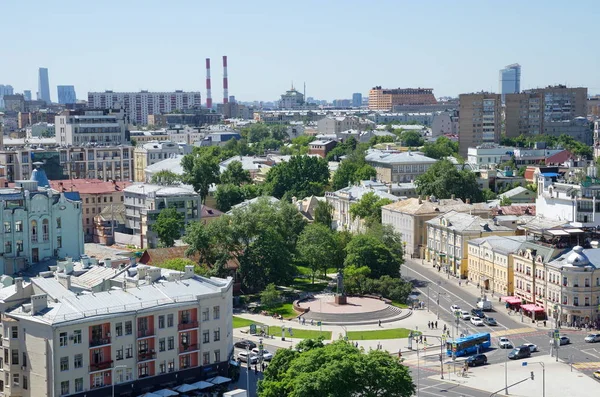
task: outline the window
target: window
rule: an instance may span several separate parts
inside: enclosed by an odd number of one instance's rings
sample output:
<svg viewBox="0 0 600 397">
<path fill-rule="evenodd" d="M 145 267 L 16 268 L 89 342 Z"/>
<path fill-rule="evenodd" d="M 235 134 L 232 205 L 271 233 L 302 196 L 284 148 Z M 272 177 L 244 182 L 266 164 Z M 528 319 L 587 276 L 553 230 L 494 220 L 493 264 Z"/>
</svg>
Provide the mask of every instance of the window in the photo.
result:
<svg viewBox="0 0 600 397">
<path fill-rule="evenodd" d="M 167 317 L 167 327 L 173 327 L 174 325 L 174 318 L 173 314 L 168 314 Z"/>
<path fill-rule="evenodd" d="M 159 329 L 161 329 L 165 328 L 165 320 L 164 315 L 160 315 L 159 317 L 158 315 L 158 325 Z"/>
<path fill-rule="evenodd" d="M 60 217 L 59 216 L 56 220 L 57 225 L 57 229 L 61 229 L 62 225 L 62 222 Z"/>
<path fill-rule="evenodd" d="M 123 324 L 120 322 L 115 324 L 115 332 L 117 337 L 119 337 L 123 335 Z"/>
<path fill-rule="evenodd" d="M 61 357 L 60 360 L 60 369 L 61 371 L 65 371 L 69 370 L 69 361 L 68 357 Z"/>
<path fill-rule="evenodd" d="M 61 395 L 65 395 L 69 394 L 69 382 L 68 380 L 66 381 L 62 381 L 61 384 Z"/>
<path fill-rule="evenodd" d="M 148 376 L 149 372 L 148 371 L 148 363 L 146 362 L 147 363 L 143 363 L 138 366 L 138 377 L 140 378 Z"/>
<path fill-rule="evenodd" d="M 173 350 L 174 348 L 174 336 L 170 336 L 169 338 L 168 336 L 168 350 Z"/>
<path fill-rule="evenodd" d="M 82 368 L 83 364 L 83 355 L 81 354 L 76 354 L 74 357 L 74 368 Z"/>
<path fill-rule="evenodd" d="M 15 231 L 18 232 L 22 232 L 23 230 L 23 222 L 21 221 L 16 221 L 15 224 Z"/>
<path fill-rule="evenodd" d="M 11 338 L 14 339 L 18 339 L 18 327 L 16 326 L 12 326 L 11 329 Z"/>
<path fill-rule="evenodd" d="M 62 236 L 57 236 L 57 248 L 62 248 Z"/>
<path fill-rule="evenodd" d="M 68 342 L 67 343 L 68 339 L 67 334 L 66 332 L 61 332 L 59 335 L 59 346 L 63 347 L 66 346 L 67 346 Z"/>
<path fill-rule="evenodd" d="M 216 350 L 215 352 L 214 350 L 214 362 L 217 363 L 221 361 L 220 356 L 220 350 Z"/>
<path fill-rule="evenodd" d="M 208 352 L 204 352 L 203 355 L 203 365 L 207 365 L 210 364 L 210 353 Z"/>
<path fill-rule="evenodd" d="M 127 335 L 131 335 L 132 333 L 132 322 L 130 321 L 126 321 L 125 324 L 125 334 Z"/>
<path fill-rule="evenodd" d="M 203 331 L 203 343 L 208 343 L 210 342 L 209 337 L 209 332 L 210 331 L 207 330 Z"/>
<path fill-rule="evenodd" d="M 27 356 L 26 352 L 22 352 L 22 366 L 25 367 L 27 366 Z"/>
<path fill-rule="evenodd" d="M 215 320 L 220 318 L 220 308 L 219 306 L 215 306 L 214 308 L 213 306 L 213 319 Z"/>
<path fill-rule="evenodd" d="M 24 250 L 23 240 L 17 240 L 16 242 L 16 246 L 17 254 L 23 252 Z"/>
<path fill-rule="evenodd" d="M 48 219 L 44 219 L 42 225 L 43 237 L 43 241 L 48 241 L 49 239 L 49 223 Z"/>
<path fill-rule="evenodd" d="M 183 310 L 181 314 L 181 322 L 182 324 L 186 324 L 190 323 L 190 318 L 191 318 L 189 310 Z"/>
<path fill-rule="evenodd" d="M 79 378 L 75 379 L 75 392 L 82 392 L 83 390 L 83 378 Z"/>
<path fill-rule="evenodd" d="M 116 360 L 122 360 L 123 358 L 123 346 L 122 346 L 116 350 Z"/>
<path fill-rule="evenodd" d="M 168 362 L 168 372 L 174 372 L 175 368 L 175 363 L 174 359 Z"/>
<path fill-rule="evenodd" d="M 38 238 L 37 237 L 37 221 L 33 220 L 31 222 L 31 236 L 32 242 L 37 242 Z"/>
<path fill-rule="evenodd" d="M 578 297 L 574 297 L 574 306 L 578 306 Z"/>
<path fill-rule="evenodd" d="M 28 388 L 28 377 L 25 375 L 24 374 L 22 380 L 23 386 L 22 384 L 23 389 L 27 390 Z"/>
<path fill-rule="evenodd" d="M 17 386 L 18 387 L 20 383 L 20 378 L 19 374 L 13 374 L 13 386 Z"/>
<path fill-rule="evenodd" d="M 160 338 L 159 341 L 159 352 L 161 352 L 165 351 L 165 338 Z"/>
<path fill-rule="evenodd" d="M 132 358 L 133 356 L 133 345 L 131 344 L 129 344 L 126 349 L 126 358 Z"/>
<path fill-rule="evenodd" d="M 10 254 L 12 251 L 12 242 L 10 241 L 6 241 L 5 243 L 5 247 L 4 251 L 6 254 Z"/>
<path fill-rule="evenodd" d="M 215 342 L 220 340 L 220 328 L 216 328 L 218 329 L 214 330 L 214 335 L 213 339 Z"/>
<path fill-rule="evenodd" d="M 159 373 L 162 374 L 166 373 L 166 361 L 164 361 L 160 363 L 159 368 Z"/>
<path fill-rule="evenodd" d="M 82 342 L 82 331 L 80 330 L 74 330 L 73 339 L 73 343 L 76 344 L 81 344 Z"/>
<path fill-rule="evenodd" d="M 4 233 L 10 233 L 11 231 L 11 223 L 9 222 L 4 222 Z"/>
<path fill-rule="evenodd" d="M 209 321 L 209 309 L 207 308 L 203 310 L 202 315 L 202 321 Z"/>
</svg>

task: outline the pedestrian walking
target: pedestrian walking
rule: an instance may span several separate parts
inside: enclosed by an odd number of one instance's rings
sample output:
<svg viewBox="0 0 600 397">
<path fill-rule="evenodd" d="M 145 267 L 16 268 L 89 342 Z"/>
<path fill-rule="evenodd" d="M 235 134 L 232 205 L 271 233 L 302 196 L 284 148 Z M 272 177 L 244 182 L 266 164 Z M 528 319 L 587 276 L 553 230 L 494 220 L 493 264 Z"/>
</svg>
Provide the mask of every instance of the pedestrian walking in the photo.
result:
<svg viewBox="0 0 600 397">
<path fill-rule="evenodd" d="M 378 322 L 378 326 L 381 327 L 381 321 L 379 318 Z"/>
<path fill-rule="evenodd" d="M 432 322 L 428 321 L 428 328 L 431 329 L 431 323 Z"/>
<path fill-rule="evenodd" d="M 261 363 L 261 367 L 263 373 L 265 369 L 265 363 L 263 363 L 265 362 Z"/>
<path fill-rule="evenodd" d="M 425 335 L 424 340 L 425 345 L 427 343 L 427 339 Z"/>
<path fill-rule="evenodd" d="M 435 321 L 435 329 L 439 328 L 438 327 L 438 323 L 439 322 Z"/>
<path fill-rule="evenodd" d="M 258 372 L 258 366 L 259 365 L 255 364 L 254 370 L 255 376 Z"/>
<path fill-rule="evenodd" d="M 460 285 L 458 286 L 461 286 L 461 282 L 460 279 L 458 284 Z"/>
</svg>

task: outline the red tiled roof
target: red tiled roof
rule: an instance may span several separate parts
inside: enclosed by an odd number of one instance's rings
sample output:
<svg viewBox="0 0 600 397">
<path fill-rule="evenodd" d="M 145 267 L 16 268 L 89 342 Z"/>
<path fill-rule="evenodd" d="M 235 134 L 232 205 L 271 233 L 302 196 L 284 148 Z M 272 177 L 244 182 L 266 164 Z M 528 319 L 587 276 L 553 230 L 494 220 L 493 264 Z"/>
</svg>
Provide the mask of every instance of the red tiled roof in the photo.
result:
<svg viewBox="0 0 600 397">
<path fill-rule="evenodd" d="M 547 157 L 545 161 L 546 165 L 553 164 L 562 164 L 569 160 L 570 159 L 574 159 L 575 157 L 572 153 L 567 150 L 564 150 L 560 152 L 553 155 L 549 157 Z"/>
<path fill-rule="evenodd" d="M 178 246 L 176 247 L 164 248 L 148 249 L 145 251 L 139 261 L 139 263 L 157 266 L 166 261 L 171 259 L 180 258 L 187 258 L 193 260 L 194 262 L 198 262 L 198 256 L 193 256 L 189 258 L 185 256 L 185 252 L 188 246 Z"/>
<path fill-rule="evenodd" d="M 502 206 L 498 206 L 492 210 L 492 216 L 501 215 L 527 215 L 536 216 L 536 204 L 518 205 Z"/>
<path fill-rule="evenodd" d="M 117 191 L 121 191 L 132 184 L 131 182 L 123 181 L 117 181 L 113 182 L 109 181 L 106 182 L 98 179 L 70 179 L 66 180 L 56 180 L 50 181 L 51 188 L 52 188 L 60 192 L 66 192 L 71 191 L 78 192 L 81 194 L 102 194 L 111 193 Z"/>
</svg>

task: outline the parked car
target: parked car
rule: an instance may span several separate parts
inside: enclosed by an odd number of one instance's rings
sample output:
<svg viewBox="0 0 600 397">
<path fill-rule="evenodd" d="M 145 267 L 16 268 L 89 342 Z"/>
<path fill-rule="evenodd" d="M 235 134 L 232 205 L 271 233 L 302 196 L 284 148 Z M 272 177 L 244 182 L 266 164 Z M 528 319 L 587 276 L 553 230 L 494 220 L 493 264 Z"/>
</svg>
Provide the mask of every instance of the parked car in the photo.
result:
<svg viewBox="0 0 600 397">
<path fill-rule="evenodd" d="M 258 356 L 252 353 L 248 354 L 249 353 L 245 351 L 241 351 L 243 352 L 238 353 L 237 358 L 242 362 L 249 362 L 250 364 L 254 364 L 258 362 Z"/>
<path fill-rule="evenodd" d="M 594 377 L 595 378 L 599 380 L 600 380 L 600 370 L 596 370 L 598 371 L 594 371 L 593 375 Z"/>
<path fill-rule="evenodd" d="M 560 336 L 559 341 L 560 346 L 570 344 L 570 339 L 566 336 L 562 335 L 564 336 Z M 551 339 L 549 344 L 552 345 L 554 344 L 554 339 Z"/>
<path fill-rule="evenodd" d="M 456 305 L 452 305 L 450 309 L 451 313 L 453 313 L 453 314 L 458 311 L 462 311 L 461 310 L 460 306 Z"/>
<path fill-rule="evenodd" d="M 484 323 L 485 324 L 489 326 L 495 326 L 497 325 L 497 321 L 494 318 L 490 317 L 486 317 L 482 319 Z"/>
<path fill-rule="evenodd" d="M 267 350 L 263 349 L 262 354 L 263 360 L 266 361 L 271 361 L 274 355 Z M 252 353 L 253 353 L 259 357 L 260 357 L 260 351 L 258 348 L 254 348 L 253 350 L 252 348 Z"/>
<path fill-rule="evenodd" d="M 531 356 L 531 352 L 529 347 L 524 345 L 523 345 L 513 349 L 509 354 L 508 357 L 510 359 L 517 359 L 526 358 Z"/>
<path fill-rule="evenodd" d="M 471 317 L 470 321 L 473 325 L 478 326 L 483 326 L 484 324 L 481 318 L 477 317 Z"/>
<path fill-rule="evenodd" d="M 484 310 L 478 309 L 472 309 L 471 312 L 471 316 L 479 317 L 479 318 L 483 319 L 486 317 L 483 311 Z"/>
<path fill-rule="evenodd" d="M 487 300 L 481 300 L 477 303 L 477 307 L 485 311 L 491 311 L 492 309 L 492 304 L 489 300 L 485 299 Z"/>
<path fill-rule="evenodd" d="M 600 333 L 593 333 L 588 335 L 587 335 L 584 340 L 585 342 L 590 343 L 600 342 Z"/>
<path fill-rule="evenodd" d="M 475 354 L 475 355 L 468 357 L 466 361 L 468 366 L 473 367 L 480 365 L 484 365 L 487 364 L 487 359 L 486 355 L 482 354 Z"/>
<path fill-rule="evenodd" d="M 470 316 L 469 312 L 467 311 L 462 310 L 460 313 L 460 317 L 464 320 L 470 320 L 471 317 Z"/>
<path fill-rule="evenodd" d="M 256 347 L 257 346 L 256 343 L 253 342 L 249 340 L 240 340 L 234 344 L 235 347 L 243 349 L 252 349 Z"/>
<path fill-rule="evenodd" d="M 513 346 L 511 342 L 508 338 L 504 337 L 500 337 L 499 340 L 499 348 L 504 349 L 509 349 L 513 348 Z"/>
<path fill-rule="evenodd" d="M 532 343 L 527 343 L 522 346 L 528 346 L 531 352 L 537 352 L 539 351 L 538 346 Z"/>
</svg>

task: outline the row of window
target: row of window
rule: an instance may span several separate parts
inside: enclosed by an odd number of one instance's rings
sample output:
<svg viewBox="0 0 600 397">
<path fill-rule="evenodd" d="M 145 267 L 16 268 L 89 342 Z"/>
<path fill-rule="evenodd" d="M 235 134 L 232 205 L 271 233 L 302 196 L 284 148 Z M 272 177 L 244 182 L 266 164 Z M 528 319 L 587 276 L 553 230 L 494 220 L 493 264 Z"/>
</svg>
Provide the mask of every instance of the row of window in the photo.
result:
<svg viewBox="0 0 600 397">
<path fill-rule="evenodd" d="M 21 386 L 23 390 L 28 390 L 28 375 L 21 375 L 15 372 L 12 376 L 12 387 L 19 387 Z M 6 387 L 10 387 L 11 383 L 10 382 L 10 374 L 6 371 L 4 378 L 4 380 L 0 380 L 0 392 L 4 392 Z"/>
</svg>

